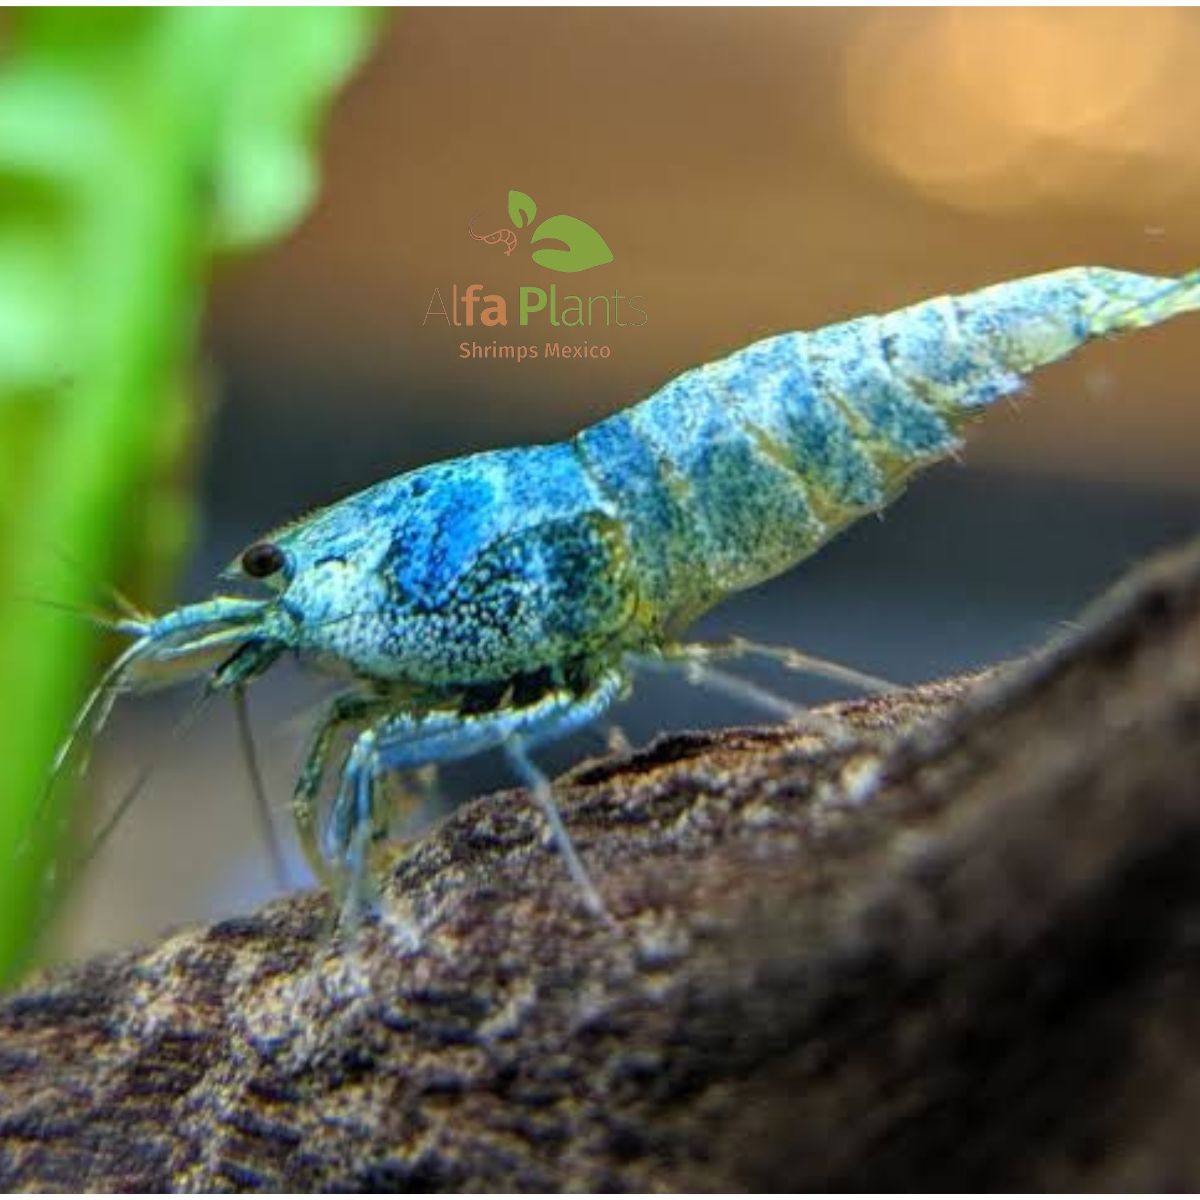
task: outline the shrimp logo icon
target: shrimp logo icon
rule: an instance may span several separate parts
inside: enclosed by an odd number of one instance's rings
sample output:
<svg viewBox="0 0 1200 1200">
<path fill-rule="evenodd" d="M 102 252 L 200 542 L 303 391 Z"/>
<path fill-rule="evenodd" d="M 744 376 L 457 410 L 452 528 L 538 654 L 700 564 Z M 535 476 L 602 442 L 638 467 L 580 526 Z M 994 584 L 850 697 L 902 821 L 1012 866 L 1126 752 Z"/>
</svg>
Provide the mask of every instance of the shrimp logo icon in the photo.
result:
<svg viewBox="0 0 1200 1200">
<path fill-rule="evenodd" d="M 593 226 L 577 218 L 564 214 L 557 214 L 544 220 L 533 229 L 529 242 L 554 241 L 563 243 L 566 248 L 543 247 L 532 251 L 533 261 L 546 269 L 564 273 L 576 273 L 613 262 L 613 253 L 604 239 Z M 508 196 L 508 213 L 511 221 L 518 231 L 532 225 L 537 213 L 537 204 L 527 193 L 510 189 Z M 475 233 L 473 217 L 468 224 L 468 232 L 471 239 L 490 245 L 503 245 L 505 256 L 511 256 L 520 241 L 515 229 L 504 227 L 487 234 Z"/>
</svg>

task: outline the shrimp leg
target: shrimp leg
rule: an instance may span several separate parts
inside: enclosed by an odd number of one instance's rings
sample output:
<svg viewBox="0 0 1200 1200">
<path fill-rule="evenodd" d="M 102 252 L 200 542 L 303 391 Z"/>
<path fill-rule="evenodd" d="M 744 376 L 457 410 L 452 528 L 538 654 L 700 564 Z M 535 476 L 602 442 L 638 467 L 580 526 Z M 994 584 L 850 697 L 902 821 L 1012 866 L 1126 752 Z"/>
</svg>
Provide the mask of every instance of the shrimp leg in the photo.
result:
<svg viewBox="0 0 1200 1200">
<path fill-rule="evenodd" d="M 519 709 L 508 708 L 465 716 L 458 711 L 442 710 L 418 715 L 404 712 L 388 715 L 361 731 L 347 757 L 336 801 L 318 838 L 325 861 L 335 865 L 335 887 L 352 918 L 375 899 L 368 895 L 367 852 L 370 843 L 381 830 L 382 818 L 378 808 L 376 781 L 386 773 L 467 758 L 491 749 L 504 748 L 512 766 L 530 787 L 573 876 L 586 882 L 583 891 L 587 907 L 604 911 L 571 843 L 551 798 L 549 786 L 528 758 L 528 749 L 555 740 L 592 721 L 611 705 L 625 685 L 624 675 L 610 671 L 581 696 L 565 690 L 554 690 L 534 703 Z"/>
<path fill-rule="evenodd" d="M 513 738 L 505 744 L 506 757 L 514 771 L 523 781 L 539 807 L 572 878 L 580 890 L 586 907 L 591 914 L 611 924 L 613 919 L 583 863 L 575 847 L 554 799 L 551 781 L 530 758 L 522 738 Z"/>
<path fill-rule="evenodd" d="M 357 691 L 348 691 L 332 698 L 313 735 L 293 793 L 291 809 L 298 838 L 306 859 L 318 881 L 330 887 L 334 882 L 327 861 L 320 847 L 316 803 L 336 733 L 345 725 L 364 721 L 389 702 L 382 697 L 367 695 Z"/>
<path fill-rule="evenodd" d="M 791 647 L 760 643 L 737 635 L 722 643 L 688 642 L 674 652 L 689 659 L 713 660 L 758 657 L 774 662 L 788 670 L 850 685 L 871 693 L 884 694 L 897 690 L 897 685 L 881 678 L 824 658 L 808 654 Z"/>
<path fill-rule="evenodd" d="M 684 643 L 665 649 L 661 654 L 641 653 L 627 655 L 628 659 L 636 665 L 655 671 L 680 673 L 688 683 L 723 695 L 739 703 L 747 705 L 777 719 L 794 724 L 833 739 L 842 737 L 843 731 L 839 722 L 828 716 L 816 713 L 801 704 L 751 680 L 713 666 L 710 660 L 715 656 L 705 644 Z"/>
</svg>

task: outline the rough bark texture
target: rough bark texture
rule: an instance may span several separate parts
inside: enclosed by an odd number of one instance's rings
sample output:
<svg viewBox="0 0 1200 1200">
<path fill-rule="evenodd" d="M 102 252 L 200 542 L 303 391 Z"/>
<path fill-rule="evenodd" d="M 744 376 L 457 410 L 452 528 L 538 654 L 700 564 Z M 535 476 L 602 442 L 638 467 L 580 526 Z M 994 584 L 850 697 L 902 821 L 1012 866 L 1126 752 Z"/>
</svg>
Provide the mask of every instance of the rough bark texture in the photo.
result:
<svg viewBox="0 0 1200 1200">
<path fill-rule="evenodd" d="M 1200 593 L 1200 543 L 1150 565 L 1088 616 L 1069 642 L 1015 668 L 842 707 L 852 745 L 781 729 L 663 738 L 643 752 L 578 769 L 560 789 L 567 820 L 619 923 L 615 929 L 586 917 L 532 810 L 516 793 L 478 799 L 396 864 L 388 905 L 423 931 L 419 948 L 405 943 L 398 918 L 365 930 L 348 950 L 328 941 L 326 896 L 300 895 L 248 916 L 44 977 L 0 1003 L 0 1184 L 7 1189 L 667 1189 L 1110 1189 L 1200 1188 Z"/>
</svg>

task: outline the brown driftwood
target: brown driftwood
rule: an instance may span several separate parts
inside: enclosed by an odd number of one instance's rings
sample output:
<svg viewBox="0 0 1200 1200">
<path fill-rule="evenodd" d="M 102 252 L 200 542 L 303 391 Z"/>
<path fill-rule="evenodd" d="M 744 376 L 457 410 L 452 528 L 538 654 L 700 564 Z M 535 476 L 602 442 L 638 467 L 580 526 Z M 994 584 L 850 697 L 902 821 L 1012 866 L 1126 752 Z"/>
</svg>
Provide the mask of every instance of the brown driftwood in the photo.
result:
<svg viewBox="0 0 1200 1200">
<path fill-rule="evenodd" d="M 0 1003 L 0 1184 L 7 1189 L 486 1189 L 1197 1188 L 1200 1179 L 1200 661 L 1200 543 L 1150 565 L 1109 598 L 1068 642 L 1019 667 L 843 707 L 852 746 L 780 729 L 663 738 L 644 752 L 578 769 L 562 787 L 565 814 L 620 926 L 614 930 L 585 915 L 531 808 L 515 794 L 480 798 L 398 862 L 388 887 L 389 907 L 422 929 L 420 946 L 406 944 L 396 920 L 370 928 L 345 952 L 326 939 L 327 898 L 302 894 L 251 915 L 47 976 Z"/>
</svg>

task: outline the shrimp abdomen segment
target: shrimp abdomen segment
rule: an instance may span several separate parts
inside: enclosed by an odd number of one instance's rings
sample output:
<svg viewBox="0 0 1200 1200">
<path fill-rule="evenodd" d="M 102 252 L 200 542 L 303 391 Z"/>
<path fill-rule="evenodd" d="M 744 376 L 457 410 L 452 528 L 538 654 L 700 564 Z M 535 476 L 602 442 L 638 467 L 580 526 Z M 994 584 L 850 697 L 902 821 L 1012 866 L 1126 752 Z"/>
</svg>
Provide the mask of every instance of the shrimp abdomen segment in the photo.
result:
<svg viewBox="0 0 1200 1200">
<path fill-rule="evenodd" d="M 677 378 L 641 404 L 577 435 L 576 445 L 594 478 L 622 513 L 639 553 L 643 586 L 668 624 L 692 617 L 722 596 L 785 570 L 857 517 L 888 505 L 914 471 L 957 450 L 962 427 L 983 408 L 1023 387 L 1026 373 L 1063 357 L 1092 338 L 1150 325 L 1200 307 L 1200 272 L 1173 281 L 1099 268 L 1072 268 L 990 287 L 967 295 L 939 297 L 888 314 L 855 319 L 814 331 L 774 336 Z"/>
<path fill-rule="evenodd" d="M 936 298 L 875 319 L 896 375 L 917 391 L 925 391 L 931 403 L 950 415 L 978 408 L 1023 386 L 1023 375 L 1068 355 L 1089 340 L 1156 324 L 1200 307 L 1200 272 L 1170 280 L 1092 266 L 1061 270 L 995 285 L 965 295 Z"/>
</svg>

